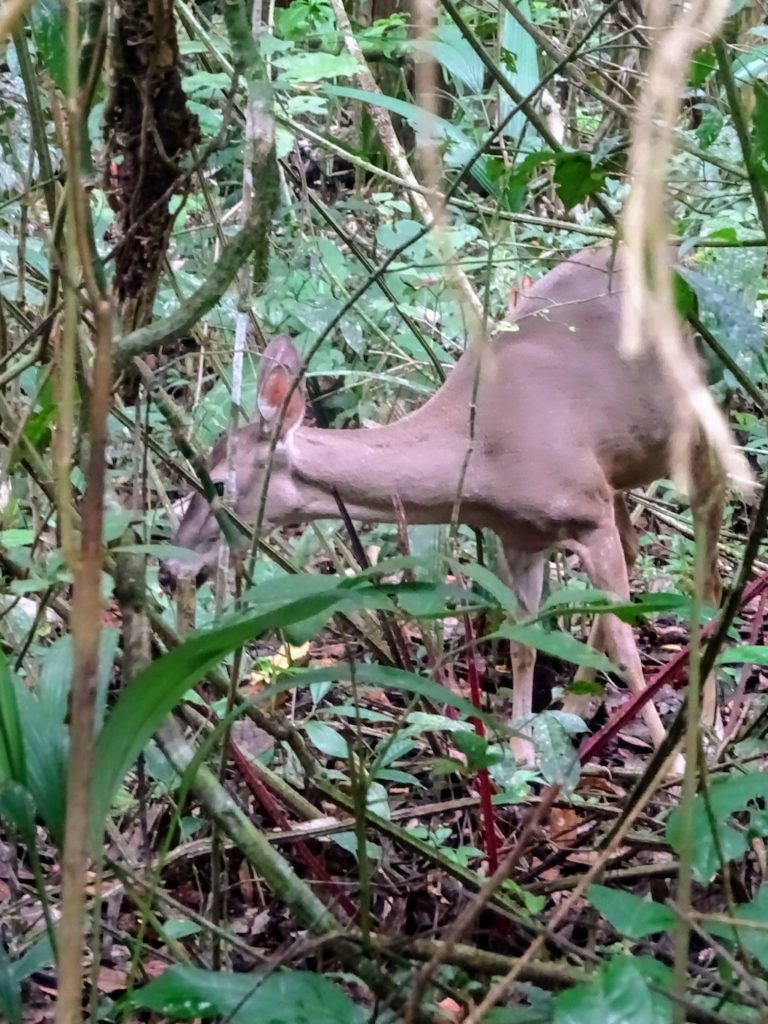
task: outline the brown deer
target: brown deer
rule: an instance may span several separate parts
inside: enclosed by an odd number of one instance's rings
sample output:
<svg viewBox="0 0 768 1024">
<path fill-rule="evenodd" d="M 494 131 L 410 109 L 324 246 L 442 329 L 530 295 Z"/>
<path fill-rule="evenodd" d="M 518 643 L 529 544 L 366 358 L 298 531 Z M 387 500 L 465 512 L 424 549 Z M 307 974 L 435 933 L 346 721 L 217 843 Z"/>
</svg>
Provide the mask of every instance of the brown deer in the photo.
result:
<svg viewBox="0 0 768 1024">
<path fill-rule="evenodd" d="M 668 476 L 670 444 L 675 424 L 675 396 L 651 351 L 629 361 L 619 353 L 623 255 L 607 246 L 584 250 L 554 269 L 513 299 L 514 329 L 501 332 L 489 343 L 466 351 L 444 384 L 424 406 L 389 426 L 345 430 L 304 428 L 305 401 L 301 389 L 294 390 L 280 423 L 280 412 L 301 362 L 289 338 L 274 338 L 262 356 L 258 385 L 258 417 L 233 437 L 236 476 L 235 514 L 247 523 L 255 522 L 260 506 L 272 431 L 279 430 L 269 478 L 264 517 L 273 526 L 338 517 L 337 493 L 355 521 L 395 521 L 400 506 L 410 523 L 450 523 L 457 507 L 459 522 L 494 530 L 500 540 L 521 615 L 537 612 L 547 553 L 554 547 L 577 553 L 592 584 L 626 601 L 637 542 L 621 492 Z M 702 440 L 694 463 L 691 505 L 705 529 L 709 603 L 720 602 L 717 547 L 725 485 Z M 215 565 L 221 531 L 205 497 L 194 493 L 173 542 L 197 553 L 193 561 L 166 561 L 160 579 L 171 585 L 179 575 L 205 576 Z M 594 632 L 634 692 L 644 688 L 642 667 L 631 626 L 605 614 Z M 530 714 L 535 651 L 515 643 L 512 651 L 514 719 Z M 216 483 L 226 478 L 225 441 L 220 440 L 213 452 L 209 474 Z M 643 709 L 653 742 L 659 744 L 665 732 L 655 706 Z M 523 736 L 511 742 L 516 757 L 530 758 L 530 743 Z M 470 401 L 477 380 L 474 437 L 470 429 Z"/>
</svg>

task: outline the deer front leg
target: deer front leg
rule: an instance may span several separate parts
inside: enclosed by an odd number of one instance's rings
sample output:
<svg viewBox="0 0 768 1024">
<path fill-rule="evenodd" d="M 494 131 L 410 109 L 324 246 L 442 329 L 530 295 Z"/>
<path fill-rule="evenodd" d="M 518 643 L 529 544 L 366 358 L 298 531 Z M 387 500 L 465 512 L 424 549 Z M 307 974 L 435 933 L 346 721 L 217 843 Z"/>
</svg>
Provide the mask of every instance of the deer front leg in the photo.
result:
<svg viewBox="0 0 768 1024">
<path fill-rule="evenodd" d="M 593 585 L 606 591 L 620 601 L 629 600 L 629 584 L 624 552 L 618 527 L 612 513 L 609 520 L 576 543 L 568 544 L 581 558 L 585 569 Z M 601 629 L 602 636 L 608 655 L 623 672 L 632 693 L 640 693 L 646 688 L 641 660 L 631 626 L 612 615 L 605 615 Z M 644 704 L 643 713 L 654 746 L 658 747 L 665 736 L 665 729 L 655 706 L 651 702 Z"/>
<path fill-rule="evenodd" d="M 617 492 L 613 498 L 614 519 L 619 535 L 628 577 L 631 576 L 639 551 L 639 544 L 635 527 L 631 519 L 624 494 Z M 589 711 L 591 697 L 568 692 L 563 699 L 563 710 L 585 719 Z M 604 635 L 604 617 L 599 615 L 594 618 L 590 631 L 588 641 L 589 646 L 596 650 L 606 651 Z M 574 682 L 594 682 L 596 675 L 595 669 L 582 667 L 577 670 Z"/>
<path fill-rule="evenodd" d="M 691 508 L 697 528 L 696 532 L 702 543 L 705 568 L 704 602 L 718 609 L 722 595 L 722 581 L 720 573 L 718 544 L 726 496 L 726 489 L 722 473 L 711 452 L 702 444 L 695 454 L 692 473 L 694 480 L 691 498 Z M 714 669 L 703 682 L 702 699 L 702 724 L 713 731 L 718 740 L 724 735 L 723 723 L 717 701 L 716 677 Z"/>
<path fill-rule="evenodd" d="M 542 591 L 545 560 L 542 555 L 525 553 L 505 544 L 503 548 L 508 577 L 508 582 L 518 601 L 518 619 L 533 614 L 538 610 Z M 532 711 L 533 678 L 536 659 L 535 649 L 519 643 L 510 641 L 510 654 L 513 682 L 512 715 L 514 721 L 530 715 Z M 534 752 L 531 740 L 525 735 L 516 735 L 510 741 L 511 751 L 516 760 L 525 764 L 533 764 Z"/>
</svg>

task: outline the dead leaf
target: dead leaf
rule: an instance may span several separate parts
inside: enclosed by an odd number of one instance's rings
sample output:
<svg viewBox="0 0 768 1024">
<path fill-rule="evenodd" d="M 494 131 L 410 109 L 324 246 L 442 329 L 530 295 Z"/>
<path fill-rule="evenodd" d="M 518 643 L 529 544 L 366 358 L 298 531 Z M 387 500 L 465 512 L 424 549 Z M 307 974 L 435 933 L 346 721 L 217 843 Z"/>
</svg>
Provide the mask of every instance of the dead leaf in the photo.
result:
<svg viewBox="0 0 768 1024">
<path fill-rule="evenodd" d="M 450 997 L 446 997 L 437 1004 L 436 1020 L 440 1022 L 459 1022 L 465 1019 L 466 1014 L 458 1002 Z"/>
<path fill-rule="evenodd" d="M 107 967 L 101 967 L 99 971 L 97 985 L 99 991 L 107 995 L 127 989 L 127 974 L 125 971 Z"/>
</svg>

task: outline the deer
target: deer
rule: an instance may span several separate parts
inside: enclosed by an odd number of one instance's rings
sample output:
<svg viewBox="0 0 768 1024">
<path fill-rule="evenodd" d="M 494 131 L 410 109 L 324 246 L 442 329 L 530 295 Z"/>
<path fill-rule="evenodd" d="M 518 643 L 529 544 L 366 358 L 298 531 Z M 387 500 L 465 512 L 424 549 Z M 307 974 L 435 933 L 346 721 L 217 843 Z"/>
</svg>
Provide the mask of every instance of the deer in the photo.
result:
<svg viewBox="0 0 768 1024">
<path fill-rule="evenodd" d="M 493 338 L 465 350 L 441 387 L 421 407 L 388 425 L 351 429 L 320 429 L 303 425 L 307 399 L 295 380 L 302 361 L 288 336 L 273 337 L 262 354 L 257 382 L 257 416 L 235 432 L 231 440 L 236 477 L 235 515 L 252 526 L 259 515 L 268 459 L 272 461 L 263 512 L 267 525 L 277 527 L 339 517 L 337 494 L 356 522 L 396 522 L 403 513 L 411 524 L 447 524 L 454 521 L 493 531 L 499 539 L 509 584 L 516 598 L 518 618 L 538 613 L 547 559 L 554 549 L 577 555 L 591 584 L 621 602 L 627 601 L 638 542 L 623 494 L 669 476 L 676 398 L 650 345 L 630 360 L 619 351 L 623 272 L 622 246 L 603 245 L 583 249 L 516 293 L 510 303 L 514 323 L 503 324 Z M 725 480 L 702 435 L 693 452 L 689 503 L 705 539 L 706 602 L 717 607 L 721 594 L 717 546 L 725 496 Z M 215 568 L 221 533 L 206 497 L 194 492 L 171 543 L 191 551 L 190 560 L 170 559 L 161 564 L 160 583 L 171 590 L 180 577 L 194 576 L 198 584 Z M 645 688 L 643 668 L 632 627 L 608 612 L 596 618 L 591 638 L 604 649 L 634 694 Z M 536 651 L 512 642 L 512 721 L 525 722 L 531 714 Z M 208 472 L 220 490 L 227 473 L 226 436 L 214 447 Z M 651 741 L 658 747 L 666 733 L 657 708 L 649 701 L 643 710 Z M 510 740 L 513 756 L 523 764 L 534 759 L 529 735 L 523 727 Z M 714 679 L 705 685 L 705 714 L 715 715 Z M 469 414 L 475 392 L 474 429 Z"/>
</svg>

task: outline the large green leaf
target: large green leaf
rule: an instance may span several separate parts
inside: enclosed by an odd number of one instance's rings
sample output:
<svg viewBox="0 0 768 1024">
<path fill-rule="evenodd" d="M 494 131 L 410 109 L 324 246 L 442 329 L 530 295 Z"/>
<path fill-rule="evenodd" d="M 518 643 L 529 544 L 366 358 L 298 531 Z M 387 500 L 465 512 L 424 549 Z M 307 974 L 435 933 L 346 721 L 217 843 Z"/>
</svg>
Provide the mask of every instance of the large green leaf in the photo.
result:
<svg viewBox="0 0 768 1024">
<path fill-rule="evenodd" d="M 133 994 L 132 1001 L 136 1007 L 147 1009 L 176 1020 L 224 1018 L 234 1024 L 254 1024 L 255 1020 L 276 1024 L 361 1024 L 366 1019 L 362 1012 L 340 988 L 324 976 L 296 970 L 279 971 L 265 977 L 257 974 L 236 974 L 228 972 L 215 972 L 187 966 L 173 966 L 158 978 Z"/>
<path fill-rule="evenodd" d="M 11 780 L 26 785 L 27 774 L 25 750 L 14 677 L 4 652 L 0 648 L 0 782 Z"/>
<path fill-rule="evenodd" d="M 749 84 L 756 80 L 758 81 L 764 78 L 768 67 L 768 44 L 763 44 L 740 54 L 732 63 L 731 69 L 735 79 L 741 85 Z"/>
<path fill-rule="evenodd" d="M 68 86 L 67 77 L 67 51 L 64 42 L 66 35 L 66 5 L 58 0 L 41 0 L 31 6 L 29 15 L 32 31 L 32 35 L 40 63 L 48 73 L 54 83 L 65 94 Z"/>
<path fill-rule="evenodd" d="M 61 843 L 64 832 L 69 731 L 66 722 L 69 690 L 73 671 L 72 641 L 70 636 L 64 636 L 53 644 L 43 655 L 39 683 L 33 690 L 17 679 L 15 686 L 27 765 L 27 784 L 38 814 L 42 817 L 55 843 Z M 101 632 L 96 692 L 95 729 L 100 728 L 119 638 L 117 630 L 105 629 Z"/>
<path fill-rule="evenodd" d="M 366 104 L 383 107 L 400 116 L 415 129 L 421 127 L 425 113 L 418 105 L 392 97 L 360 89 L 340 86 L 324 85 L 323 90 L 327 95 L 356 100 Z M 462 165 L 478 149 L 477 145 L 456 127 L 443 118 L 433 116 L 430 120 L 431 127 L 437 138 L 451 144 L 452 153 L 445 154 L 446 163 L 452 166 Z M 493 184 L 486 170 L 487 157 L 483 154 L 472 164 L 471 175 L 489 193 L 494 194 Z"/>
<path fill-rule="evenodd" d="M 757 772 L 712 778 L 706 797 L 699 794 L 692 803 L 691 836 L 696 838 L 690 844 L 693 875 L 698 882 L 706 883 L 720 866 L 719 849 L 726 863 L 746 853 L 754 837 L 768 835 L 768 823 L 763 812 L 749 806 L 757 799 L 763 800 L 768 789 L 768 772 Z M 677 809 L 669 816 L 666 832 L 667 839 L 676 853 L 681 853 L 685 845 L 683 831 L 684 818 L 681 809 Z M 749 824 L 740 823 L 738 828 L 728 824 L 729 817 L 737 812 L 748 813 Z M 706 803 L 707 798 L 710 805 L 709 812 Z M 713 825 L 718 835 L 713 835 Z"/>
<path fill-rule="evenodd" d="M 349 665 L 338 664 L 319 669 L 294 670 L 289 676 L 280 677 L 277 682 L 263 692 L 262 699 L 270 699 L 278 692 L 299 686 L 312 686 L 326 681 L 347 682 L 354 676 L 355 684 L 398 690 L 423 697 L 438 705 L 445 704 L 454 708 L 465 718 L 475 717 L 483 721 L 491 728 L 497 724 L 493 716 L 474 708 L 470 701 L 448 690 L 432 679 L 399 669 L 374 664 L 356 664 L 353 669 Z"/>
<path fill-rule="evenodd" d="M 586 726 L 582 720 L 575 715 L 559 711 L 544 711 L 531 717 L 530 727 L 538 766 L 547 783 L 560 785 L 566 791 L 572 791 L 580 777 L 581 765 L 573 744 L 572 737 L 586 730 Z"/>
<path fill-rule="evenodd" d="M 436 27 L 431 40 L 426 44 L 437 62 L 452 76 L 464 85 L 473 95 L 480 96 L 483 91 L 485 71 L 482 61 L 465 38 L 454 24 L 443 24 Z"/>
<path fill-rule="evenodd" d="M 631 939 L 639 939 L 652 934 L 669 931 L 675 926 L 676 918 L 671 909 L 655 901 L 644 899 L 631 893 L 601 885 L 593 884 L 587 890 L 587 896 L 596 908 L 611 924 L 619 934 Z"/>
<path fill-rule="evenodd" d="M 754 900 L 748 904 L 743 904 L 736 907 L 733 913 L 734 918 L 745 923 L 743 927 L 739 928 L 717 922 L 711 922 L 706 925 L 708 932 L 725 940 L 736 949 L 744 950 L 753 956 L 764 970 L 768 972 L 768 933 L 765 929 L 765 924 L 768 919 L 768 885 L 763 884 Z M 752 923 L 757 924 L 756 928 L 748 927 Z"/>
<path fill-rule="evenodd" d="M 614 958 L 609 964 L 599 969 L 594 979 L 569 989 L 556 997 L 553 1024 L 664 1024 L 672 1022 L 672 1006 L 668 999 L 651 988 L 650 982 L 669 981 L 672 976 L 666 967 L 647 958 L 626 956 Z"/>
<path fill-rule="evenodd" d="M 753 645 L 744 645 L 727 649 L 718 656 L 717 663 L 721 665 L 749 664 L 761 666 L 768 666 L 768 647 Z"/>
<path fill-rule="evenodd" d="M 674 592 L 648 593 L 638 595 L 631 602 L 616 602 L 604 591 L 594 588 L 581 588 L 574 586 L 567 586 L 553 591 L 542 603 L 539 610 L 539 617 L 543 618 L 552 614 L 598 614 L 611 613 L 624 622 L 633 623 L 647 616 L 673 610 L 682 617 L 688 616 L 691 603 L 690 598 Z"/>
<path fill-rule="evenodd" d="M 10 1024 L 21 1024 L 22 1018 L 22 1007 L 20 987 L 14 971 L 14 966 L 2 944 L 0 944 L 0 1018 Z"/>
<path fill-rule="evenodd" d="M 502 15 L 502 56 L 501 69 L 510 83 L 520 95 L 526 96 L 538 85 L 539 79 L 538 54 L 536 44 L 531 36 L 520 23 L 505 11 Z M 504 130 L 504 134 L 513 138 L 519 138 L 528 123 L 524 113 L 520 110 L 511 119 Z M 499 122 L 503 121 L 517 104 L 507 92 L 499 89 Z M 530 22 L 532 16 L 529 0 L 516 0 L 516 4 L 522 16 Z M 532 136 L 538 144 L 539 137 L 533 128 L 529 126 Z"/>
<path fill-rule="evenodd" d="M 548 630 L 537 624 L 523 624 L 519 625 L 505 625 L 491 635 L 492 638 L 499 637 L 511 640 L 539 650 L 550 655 L 583 667 L 590 667 L 600 671 L 618 673 L 618 669 L 604 653 L 598 651 L 564 631 Z"/>
<path fill-rule="evenodd" d="M 712 275 L 678 265 L 677 272 L 693 290 L 698 301 L 702 322 L 710 330 L 724 350 L 752 381 L 759 381 L 765 378 L 766 372 L 763 332 L 761 326 L 735 289 Z M 706 356 L 711 371 L 718 375 L 724 373 L 729 387 L 736 388 L 738 384 L 729 372 L 723 371 L 716 356 L 707 349 Z"/>
<path fill-rule="evenodd" d="M 146 744 L 171 710 L 191 686 L 195 684 L 224 657 L 246 642 L 266 632 L 281 629 L 323 611 L 331 612 L 347 594 L 339 595 L 340 583 L 334 578 L 329 578 L 324 592 L 299 597 L 263 611 L 233 618 L 212 630 L 192 635 L 177 648 L 152 663 L 125 687 L 108 717 L 96 744 L 92 785 L 92 835 L 95 842 L 99 841 L 104 820 L 116 790 Z M 304 577 L 294 577 L 299 588 Z"/>
</svg>

